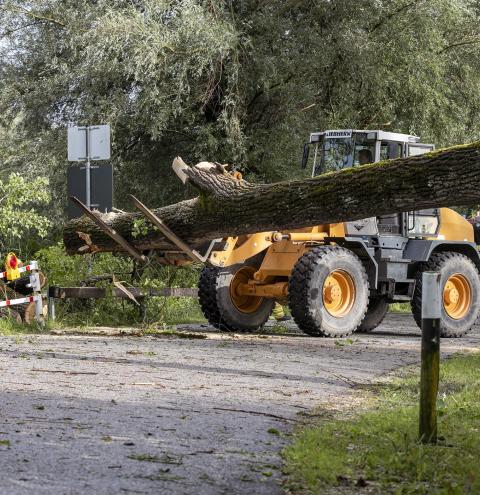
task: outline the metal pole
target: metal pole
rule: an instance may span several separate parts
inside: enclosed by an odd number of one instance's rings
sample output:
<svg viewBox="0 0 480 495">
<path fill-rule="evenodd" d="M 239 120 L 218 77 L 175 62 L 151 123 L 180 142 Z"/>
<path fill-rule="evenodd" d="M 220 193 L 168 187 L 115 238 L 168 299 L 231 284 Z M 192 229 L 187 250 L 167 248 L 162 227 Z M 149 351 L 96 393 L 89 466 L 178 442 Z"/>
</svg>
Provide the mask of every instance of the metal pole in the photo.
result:
<svg viewBox="0 0 480 495">
<path fill-rule="evenodd" d="M 315 147 L 314 157 L 313 164 L 312 173 L 312 177 L 316 176 L 315 175 L 316 164 L 318 153 L 318 142 Z"/>
<path fill-rule="evenodd" d="M 86 150 L 87 154 L 86 171 L 86 205 L 90 210 L 91 206 L 91 174 L 90 151 L 90 128 L 88 125 L 86 128 Z"/>
<path fill-rule="evenodd" d="M 38 265 L 36 261 L 30 262 L 31 269 L 30 282 L 35 298 L 35 318 L 38 324 L 44 324 L 43 315 L 43 305 L 41 291 L 41 286 L 39 273 L 38 269 Z"/>
<path fill-rule="evenodd" d="M 56 317 L 55 304 L 55 298 L 54 287 L 50 286 L 48 290 L 48 319 L 51 321 L 55 321 Z"/>
<path fill-rule="evenodd" d="M 422 443 L 437 443 L 437 402 L 439 379 L 440 341 L 440 322 L 442 306 L 441 289 L 440 284 L 441 274 L 437 272 L 424 272 L 422 280 L 422 331 L 421 354 L 420 399 L 419 424 L 419 438 Z"/>
</svg>

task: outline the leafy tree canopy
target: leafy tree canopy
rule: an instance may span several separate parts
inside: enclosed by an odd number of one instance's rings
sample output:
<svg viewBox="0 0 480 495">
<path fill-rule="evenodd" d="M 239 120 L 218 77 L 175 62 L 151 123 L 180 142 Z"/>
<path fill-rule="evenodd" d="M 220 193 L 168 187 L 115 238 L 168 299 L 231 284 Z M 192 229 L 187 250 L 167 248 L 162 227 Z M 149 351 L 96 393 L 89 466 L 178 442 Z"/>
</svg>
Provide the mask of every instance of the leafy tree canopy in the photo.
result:
<svg viewBox="0 0 480 495">
<path fill-rule="evenodd" d="M 43 215 L 39 214 L 37 210 L 37 206 L 47 204 L 50 200 L 50 195 L 48 189 L 48 182 L 43 178 L 36 178 L 28 182 L 17 173 L 11 173 L 7 180 L 0 180 L 0 250 L 4 251 L 20 240 L 25 238 L 27 234 L 34 233 L 38 236 L 45 237 L 48 229 L 51 224 L 50 220 Z"/>
<path fill-rule="evenodd" d="M 478 138 L 480 98 L 480 7 L 472 0 L 291 0 L 277 1 L 253 0 L 231 1 L 209 0 L 0 0 L 0 163 L 50 177 L 53 198 L 58 209 L 66 205 L 66 126 L 73 124 L 111 123 L 113 131 L 117 207 L 125 207 L 124 195 L 130 191 L 154 205 L 170 202 L 184 194 L 169 169 L 172 158 L 178 154 L 191 161 L 209 160 L 231 163 L 262 182 L 297 176 L 301 147 L 310 132 L 327 128 L 375 128 L 419 134 L 423 139 L 441 146 Z"/>
</svg>

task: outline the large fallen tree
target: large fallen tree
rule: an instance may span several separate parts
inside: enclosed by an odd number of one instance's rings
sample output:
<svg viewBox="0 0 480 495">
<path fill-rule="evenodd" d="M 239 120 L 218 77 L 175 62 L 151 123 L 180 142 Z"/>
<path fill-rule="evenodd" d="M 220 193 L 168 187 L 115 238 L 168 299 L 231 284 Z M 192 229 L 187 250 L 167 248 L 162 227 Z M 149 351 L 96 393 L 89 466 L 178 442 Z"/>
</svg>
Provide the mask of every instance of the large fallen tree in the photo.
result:
<svg viewBox="0 0 480 495">
<path fill-rule="evenodd" d="M 319 224 L 334 223 L 405 211 L 436 207 L 469 205 L 480 203 L 480 142 L 458 146 L 419 156 L 385 161 L 326 174 L 315 178 L 269 184 L 253 184 L 229 175 L 222 165 L 203 162 L 191 168 L 176 158 L 173 168 L 182 180 L 192 184 L 201 192 L 199 197 L 153 210 L 176 235 L 194 247 L 200 247 L 207 240 L 262 231 L 293 229 Z M 140 251 L 154 250 L 161 251 L 172 249 L 172 244 L 147 222 L 143 223 L 141 214 L 121 212 L 101 215 L 103 220 Z M 64 231 L 64 243 L 69 254 L 78 254 L 95 251 L 122 251 L 121 247 L 87 217 L 83 217 L 67 222 Z"/>
</svg>

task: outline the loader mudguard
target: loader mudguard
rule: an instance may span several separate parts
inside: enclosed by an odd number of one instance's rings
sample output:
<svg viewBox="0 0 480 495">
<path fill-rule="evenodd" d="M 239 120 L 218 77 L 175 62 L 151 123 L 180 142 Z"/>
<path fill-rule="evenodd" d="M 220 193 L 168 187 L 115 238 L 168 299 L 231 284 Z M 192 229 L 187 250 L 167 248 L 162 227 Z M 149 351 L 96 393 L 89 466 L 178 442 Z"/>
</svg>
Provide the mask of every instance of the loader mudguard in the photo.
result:
<svg viewBox="0 0 480 495">
<path fill-rule="evenodd" d="M 412 262 L 424 262 L 428 261 L 433 253 L 449 251 L 463 254 L 472 260 L 475 264 L 478 270 L 480 271 L 480 255 L 475 243 L 464 241 L 450 241 L 436 240 L 410 239 L 406 246 L 403 257 L 412 260 Z"/>
<path fill-rule="evenodd" d="M 370 290 L 377 288 L 378 278 L 378 264 L 374 257 L 375 255 L 375 249 L 367 245 L 367 244 L 361 237 L 343 237 L 341 238 L 334 237 L 325 239 L 327 242 L 331 242 L 348 249 L 355 253 L 360 259 L 364 265 L 367 273 Z"/>
</svg>

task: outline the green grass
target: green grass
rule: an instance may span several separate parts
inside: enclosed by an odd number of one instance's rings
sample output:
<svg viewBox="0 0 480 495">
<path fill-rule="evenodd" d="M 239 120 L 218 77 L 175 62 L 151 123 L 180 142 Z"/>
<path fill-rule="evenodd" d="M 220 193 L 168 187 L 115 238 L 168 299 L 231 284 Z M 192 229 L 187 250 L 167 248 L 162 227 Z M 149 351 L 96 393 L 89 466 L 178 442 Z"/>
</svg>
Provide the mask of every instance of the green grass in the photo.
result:
<svg viewBox="0 0 480 495">
<path fill-rule="evenodd" d="M 43 328 L 35 323 L 30 325 L 19 323 L 13 318 L 0 318 L 0 335 L 11 335 L 26 334 L 41 333 L 48 332 L 47 327 L 43 327 Z"/>
<path fill-rule="evenodd" d="M 389 305 L 389 312 L 398 313 L 411 313 L 411 308 L 410 303 L 400 303 L 396 302 L 398 303 L 393 303 Z"/>
<path fill-rule="evenodd" d="M 306 426 L 295 434 L 293 443 L 283 451 L 285 470 L 289 477 L 288 486 L 290 493 L 322 494 L 327 493 L 353 493 L 366 486 L 365 493 L 386 494 L 449 494 L 480 493 L 480 353 L 458 356 L 441 363 L 438 428 L 439 432 L 439 443 L 435 446 L 421 444 L 417 441 L 418 431 L 418 367 L 405 371 L 403 376 L 385 384 L 380 384 L 367 391 L 364 411 L 350 411 L 339 419 L 327 414 L 315 426 Z"/>
<path fill-rule="evenodd" d="M 129 301 L 109 298 L 101 299 L 95 301 L 81 300 L 57 301 L 56 306 L 57 318 L 55 327 L 79 327 L 112 326 L 116 327 L 129 326 L 146 327 L 157 324 L 189 324 L 206 323 L 198 302 L 196 298 L 177 298 L 151 297 L 146 302 L 146 311 L 145 318 L 142 318 L 138 307 Z"/>
</svg>

